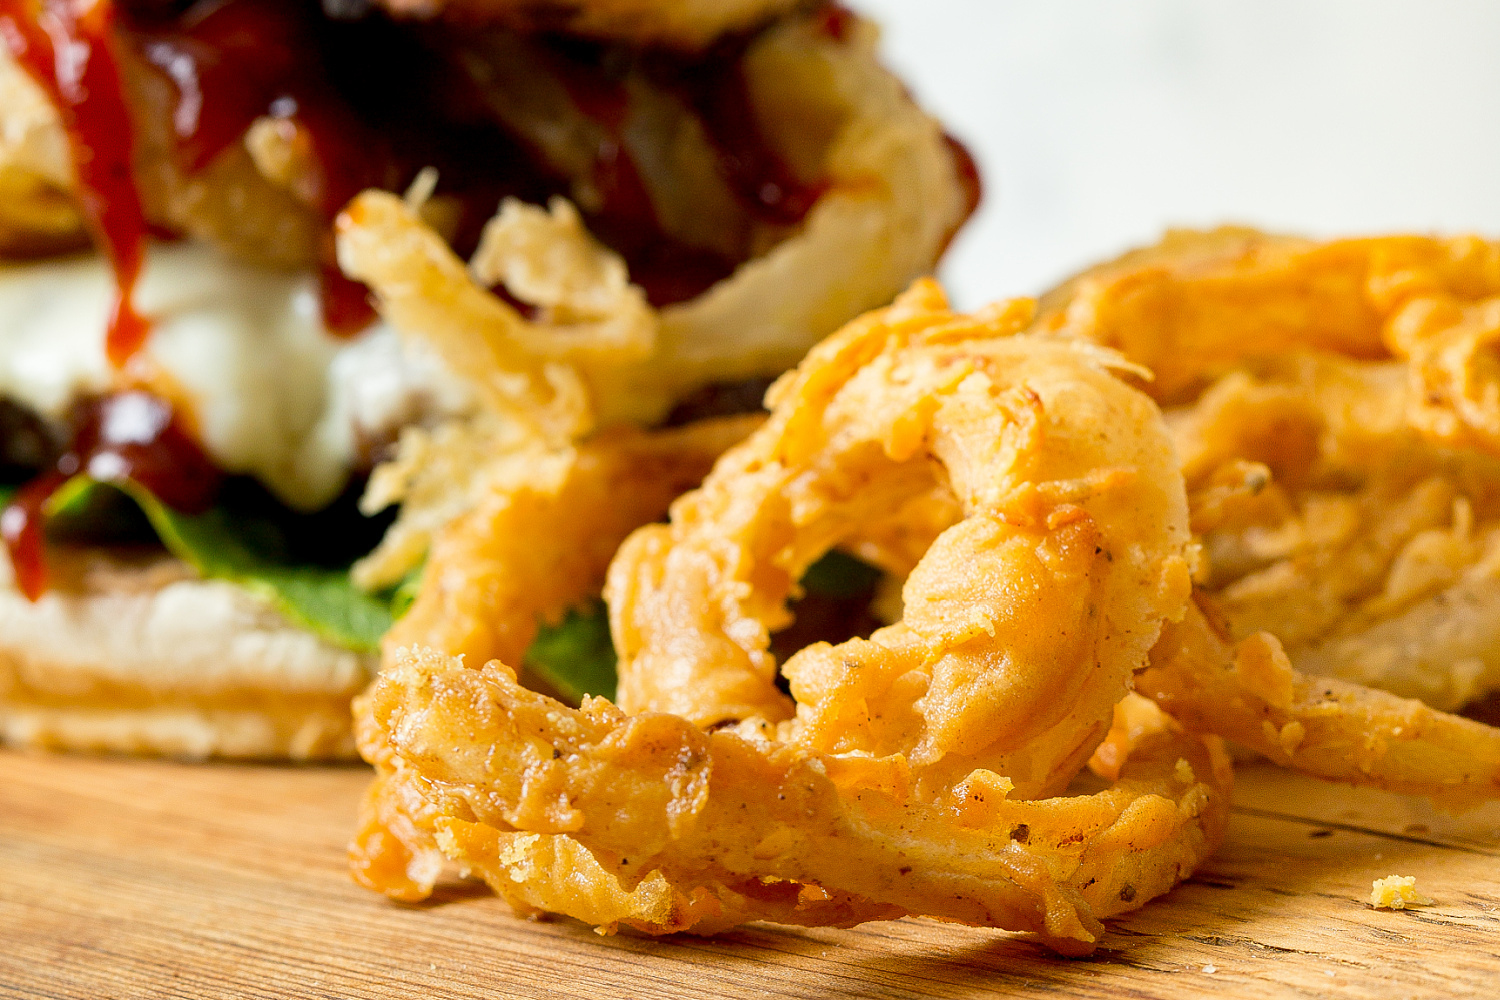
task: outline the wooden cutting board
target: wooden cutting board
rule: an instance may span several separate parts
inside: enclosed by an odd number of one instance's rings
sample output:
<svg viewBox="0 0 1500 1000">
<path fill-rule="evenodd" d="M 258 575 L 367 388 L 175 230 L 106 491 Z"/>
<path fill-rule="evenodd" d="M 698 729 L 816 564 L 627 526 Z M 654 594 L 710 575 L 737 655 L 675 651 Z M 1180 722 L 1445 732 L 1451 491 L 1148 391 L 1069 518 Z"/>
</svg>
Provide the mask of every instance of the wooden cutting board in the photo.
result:
<svg viewBox="0 0 1500 1000">
<path fill-rule="evenodd" d="M 1117 921 L 1093 958 L 1068 961 L 997 932 L 909 919 L 844 931 L 800 931 L 761 925 L 715 939 L 602 937 L 571 921 L 527 923 L 479 889 L 455 884 L 426 906 L 398 906 L 356 887 L 344 872 L 343 845 L 367 772 L 360 768 L 301 768 L 163 763 L 0 752 L 0 997 L 464 997 L 673 998 L 974 997 L 1000 994 L 1075 997 L 1455 997 L 1500 995 L 1500 803 L 1453 819 L 1419 802 L 1292 777 L 1267 766 L 1241 767 L 1229 844 L 1195 878 L 1136 914 Z M 1374 911 L 1365 904 L 1373 877 L 1413 874 L 1436 906 L 1401 912 Z"/>
</svg>

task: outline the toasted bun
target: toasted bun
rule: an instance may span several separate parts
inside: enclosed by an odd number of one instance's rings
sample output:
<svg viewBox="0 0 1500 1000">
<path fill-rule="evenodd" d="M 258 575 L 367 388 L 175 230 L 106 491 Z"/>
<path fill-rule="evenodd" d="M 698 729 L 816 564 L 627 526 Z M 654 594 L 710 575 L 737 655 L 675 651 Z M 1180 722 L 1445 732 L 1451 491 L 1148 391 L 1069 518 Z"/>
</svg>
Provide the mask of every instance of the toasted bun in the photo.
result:
<svg viewBox="0 0 1500 1000">
<path fill-rule="evenodd" d="M 33 605 L 11 586 L 9 564 L 0 559 L 0 740 L 17 745 L 59 749 L 157 754 L 178 757 L 340 759 L 354 756 L 348 703 L 373 673 L 374 660 L 330 645 L 292 624 L 244 590 L 224 582 L 197 580 L 181 563 L 159 556 L 144 560 L 92 552 L 63 567 L 65 578 Z"/>
</svg>

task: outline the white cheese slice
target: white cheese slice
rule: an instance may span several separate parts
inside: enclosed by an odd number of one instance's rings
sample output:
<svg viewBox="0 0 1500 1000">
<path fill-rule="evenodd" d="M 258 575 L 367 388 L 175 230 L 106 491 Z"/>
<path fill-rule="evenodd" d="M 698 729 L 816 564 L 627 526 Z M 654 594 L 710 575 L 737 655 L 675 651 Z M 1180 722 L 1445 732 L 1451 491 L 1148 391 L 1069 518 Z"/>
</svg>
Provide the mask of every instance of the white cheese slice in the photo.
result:
<svg viewBox="0 0 1500 1000">
<path fill-rule="evenodd" d="M 153 245 L 134 301 L 153 327 L 142 354 L 181 391 L 175 401 L 189 409 L 205 450 L 225 471 L 253 475 L 292 507 L 311 510 L 331 500 L 344 486 L 364 440 L 381 437 L 400 425 L 431 415 L 460 412 L 470 404 L 466 390 L 435 357 L 380 323 L 351 340 L 334 336 L 323 326 L 315 276 L 269 271 L 230 261 L 200 243 Z M 105 330 L 115 284 L 101 257 L 86 257 L 0 265 L 0 393 L 49 418 L 62 418 L 77 398 L 109 391 L 117 379 L 104 354 Z"/>
</svg>

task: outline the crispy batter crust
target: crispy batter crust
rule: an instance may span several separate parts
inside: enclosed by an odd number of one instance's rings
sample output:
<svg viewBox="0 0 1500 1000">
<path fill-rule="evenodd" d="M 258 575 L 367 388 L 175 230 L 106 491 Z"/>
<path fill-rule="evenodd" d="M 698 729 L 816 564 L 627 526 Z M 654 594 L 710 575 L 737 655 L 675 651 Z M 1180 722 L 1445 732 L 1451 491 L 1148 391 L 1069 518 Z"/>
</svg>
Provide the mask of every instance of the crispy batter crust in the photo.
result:
<svg viewBox="0 0 1500 1000">
<path fill-rule="evenodd" d="M 769 394 L 773 416 L 720 460 L 702 487 L 673 504 L 671 525 L 643 527 L 617 553 L 607 588 L 627 713 L 598 698 L 575 711 L 523 688 L 498 661 L 476 670 L 433 650 L 397 650 L 356 709 L 361 751 L 378 769 L 350 855 L 359 881 L 403 900 L 426 896 L 446 859 L 482 876 L 521 911 L 556 910 L 612 929 L 621 924 L 656 933 L 718 930 L 748 919 L 839 925 L 914 913 L 1035 933 L 1058 951 L 1086 952 L 1099 937 L 1099 918 L 1141 905 L 1185 877 L 1219 841 L 1226 823 L 1230 772 L 1217 740 L 1189 736 L 1144 701 L 1159 723 L 1119 737 L 1117 782 L 1096 795 L 1058 796 L 1100 743 L 1163 621 L 1181 614 L 1187 597 L 1187 509 L 1165 427 L 1149 400 L 1108 373 L 1115 356 L 1088 346 L 1014 335 L 1031 315 L 1024 301 L 971 317 L 953 315 L 936 284 L 922 281 L 890 307 L 856 321 L 817 348 Z M 782 666 L 797 704 L 778 692 L 766 642 L 800 573 L 831 546 L 859 538 L 863 517 L 930 501 L 937 486 L 955 498 L 962 519 L 939 535 L 907 579 L 905 620 L 864 640 L 811 646 Z"/>
<path fill-rule="evenodd" d="M 1310 677 L 1297 672 L 1273 635 L 1261 631 L 1234 645 L 1218 634 L 1196 608 L 1181 623 L 1168 626 L 1152 655 L 1150 666 L 1137 676 L 1136 688 L 1194 731 L 1215 733 L 1259 751 L 1282 765 L 1323 778 L 1429 797 L 1452 808 L 1465 808 L 1500 797 L 1500 729 L 1434 710 L 1423 703 L 1333 678 Z"/>
<path fill-rule="evenodd" d="M 758 414 L 704 421 L 684 428 L 645 432 L 622 428 L 598 435 L 584 444 L 528 463 L 524 478 L 486 496 L 476 508 L 454 519 L 437 533 L 424 570 L 426 580 L 410 610 L 394 626 L 383 642 L 387 661 L 401 648 L 420 645 L 443 650 L 476 665 L 494 659 L 518 664 L 543 621 L 555 623 L 572 606 L 599 593 L 610 561 L 623 538 L 640 526 L 662 517 L 675 497 L 697 485 L 721 453 L 761 423 Z"/>
<path fill-rule="evenodd" d="M 863 641 L 808 647 L 780 667 L 796 700 L 795 721 L 782 735 L 831 752 L 904 753 L 927 779 L 950 784 L 978 766 L 1006 775 L 1024 797 L 1059 792 L 1088 756 L 1165 619 L 1179 613 L 1188 592 L 1186 509 L 1164 425 L 1150 401 L 1109 374 L 1110 356 L 1061 342 L 1011 336 L 1029 317 L 1024 302 L 972 318 L 952 314 L 936 284 L 920 281 L 892 307 L 856 321 L 818 347 L 768 395 L 774 414 L 766 426 L 724 458 L 702 487 L 673 504 L 672 525 L 645 527 L 620 548 L 606 593 L 620 660 L 620 704 L 626 711 L 669 711 L 706 726 L 758 717 L 776 723 L 793 717 L 793 705 L 772 683 L 777 667 L 768 650 L 770 633 L 788 622 L 785 601 L 805 569 L 829 548 L 860 538 L 864 526 L 944 485 L 966 517 L 935 538 L 905 584 L 903 621 Z M 1098 664 L 1084 674 L 1058 665 Z"/>
<path fill-rule="evenodd" d="M 433 653 L 416 653 L 383 674 L 362 707 L 387 744 L 370 747 L 383 772 L 372 799 L 407 796 L 418 811 L 395 810 L 426 830 L 450 857 L 486 876 L 496 891 L 526 907 L 544 906 L 603 924 L 623 923 L 655 933 L 719 929 L 745 919 L 844 925 L 911 912 L 1035 933 L 1061 952 L 1086 952 L 1102 929 L 1097 919 L 1133 908 L 1168 890 L 1218 844 L 1228 813 L 1229 762 L 1218 745 L 1164 731 L 1141 740 L 1114 787 L 1097 795 L 1036 801 L 1010 800 L 982 774 L 935 803 L 922 803 L 867 782 L 858 757 L 843 759 L 794 745 L 747 740 L 731 732 L 706 733 L 679 717 L 652 714 L 628 717 L 600 698 L 576 712 L 518 686 L 510 669 L 496 663 L 476 672 Z M 369 883 L 391 869 L 367 864 L 369 843 L 392 835 L 368 816 L 356 849 L 356 876 Z M 407 882 L 398 891 L 420 897 L 422 887 Z M 419 861 L 398 874 L 432 872 Z"/>
<path fill-rule="evenodd" d="M 1298 670 L 1373 685 L 1449 711 L 1500 687 L 1500 394 L 1495 391 L 1496 345 L 1500 343 L 1500 245 L 1475 238 L 1386 237 L 1321 243 L 1242 230 L 1171 234 L 1161 243 L 1087 272 L 1046 297 L 1035 328 L 1112 346 L 1153 369 L 1156 378 L 1143 387 L 1168 408 L 1204 556 L 1199 582 L 1232 641 L 1264 630 L 1276 635 Z"/>
</svg>

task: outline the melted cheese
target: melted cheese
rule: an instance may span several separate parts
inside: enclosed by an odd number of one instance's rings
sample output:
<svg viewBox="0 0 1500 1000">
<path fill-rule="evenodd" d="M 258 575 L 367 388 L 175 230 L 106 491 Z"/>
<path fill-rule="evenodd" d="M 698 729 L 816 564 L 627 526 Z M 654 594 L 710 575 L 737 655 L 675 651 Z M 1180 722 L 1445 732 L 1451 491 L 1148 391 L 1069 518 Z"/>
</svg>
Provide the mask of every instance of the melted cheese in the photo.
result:
<svg viewBox="0 0 1500 1000">
<path fill-rule="evenodd" d="M 312 510 L 333 498 L 343 487 L 364 443 L 425 415 L 460 412 L 468 406 L 467 393 L 434 357 L 380 324 L 351 340 L 331 336 L 322 324 L 316 281 L 311 275 L 271 272 L 233 263 L 198 243 L 153 246 L 134 302 L 154 326 L 141 358 L 174 387 L 173 400 L 188 412 L 205 450 L 225 471 L 253 475 L 292 507 Z M 114 285 L 105 263 L 95 256 L 0 266 L 0 393 L 49 418 L 61 419 L 76 399 L 109 391 L 118 379 L 104 356 L 104 335 Z"/>
</svg>

